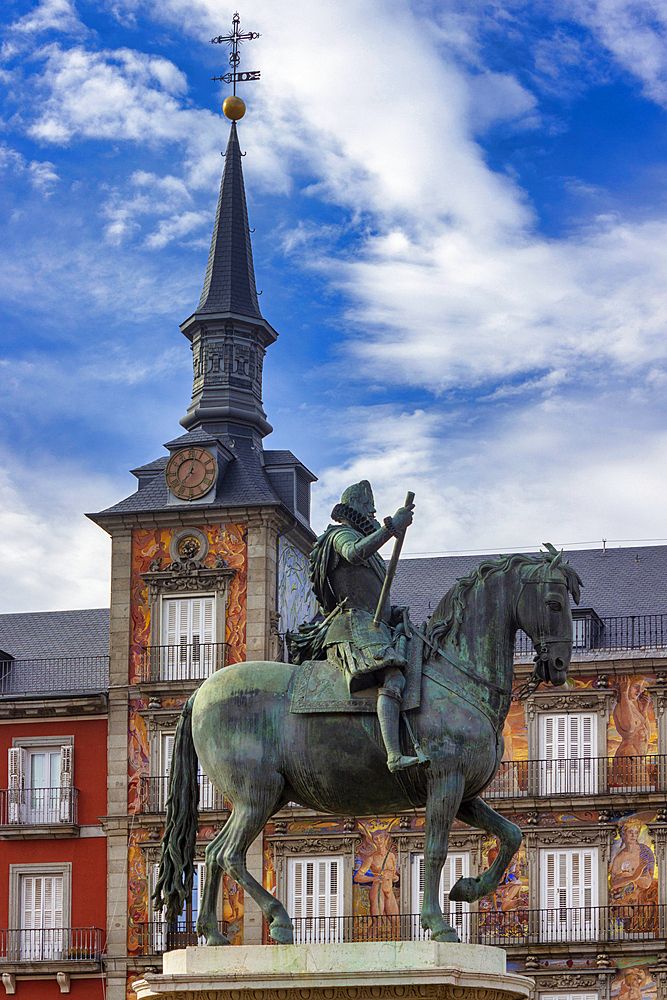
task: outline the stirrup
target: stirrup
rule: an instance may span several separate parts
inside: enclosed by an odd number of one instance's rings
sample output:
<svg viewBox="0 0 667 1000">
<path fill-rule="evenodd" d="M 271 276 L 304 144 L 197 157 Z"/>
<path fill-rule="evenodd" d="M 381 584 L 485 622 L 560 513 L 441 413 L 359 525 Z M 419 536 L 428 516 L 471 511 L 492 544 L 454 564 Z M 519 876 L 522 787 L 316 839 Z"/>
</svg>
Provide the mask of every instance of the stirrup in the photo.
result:
<svg viewBox="0 0 667 1000">
<path fill-rule="evenodd" d="M 409 756 L 403 755 L 398 752 L 393 752 L 388 755 L 387 765 L 388 769 L 393 772 L 405 769 L 415 765 L 419 764 L 419 759 L 415 756 Z"/>
</svg>

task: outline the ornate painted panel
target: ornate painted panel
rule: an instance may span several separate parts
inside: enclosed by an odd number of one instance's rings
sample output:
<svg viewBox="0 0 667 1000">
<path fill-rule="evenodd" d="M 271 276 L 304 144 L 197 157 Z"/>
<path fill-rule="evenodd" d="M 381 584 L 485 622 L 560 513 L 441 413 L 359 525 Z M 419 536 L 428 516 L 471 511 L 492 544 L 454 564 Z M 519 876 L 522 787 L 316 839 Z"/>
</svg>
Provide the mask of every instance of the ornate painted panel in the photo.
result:
<svg viewBox="0 0 667 1000">
<path fill-rule="evenodd" d="M 302 622 L 310 622 L 317 612 L 318 606 L 311 589 L 309 575 L 309 559 L 284 537 L 279 538 L 279 553 L 278 608 L 280 615 L 280 632 L 295 631 Z"/>
<path fill-rule="evenodd" d="M 658 996 L 656 983 L 649 967 L 642 965 L 632 965 L 624 969 L 620 970 L 611 983 L 610 992 L 610 1000 L 657 1000 Z"/>
</svg>

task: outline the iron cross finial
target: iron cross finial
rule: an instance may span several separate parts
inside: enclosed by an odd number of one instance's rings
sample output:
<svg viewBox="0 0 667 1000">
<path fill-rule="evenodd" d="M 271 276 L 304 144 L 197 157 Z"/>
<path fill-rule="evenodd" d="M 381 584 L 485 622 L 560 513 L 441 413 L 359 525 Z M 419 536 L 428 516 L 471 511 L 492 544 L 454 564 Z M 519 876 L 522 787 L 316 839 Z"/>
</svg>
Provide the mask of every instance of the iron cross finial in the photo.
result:
<svg viewBox="0 0 667 1000">
<path fill-rule="evenodd" d="M 214 44 L 228 43 L 230 50 L 229 62 L 233 70 L 222 76 L 212 78 L 214 82 L 221 81 L 227 83 L 233 83 L 233 93 L 236 97 L 236 86 L 237 82 L 260 79 L 260 71 L 238 72 L 237 68 L 240 61 L 239 45 L 242 41 L 255 39 L 261 36 L 256 32 L 240 32 L 240 17 L 237 11 L 232 18 L 232 32 L 225 36 L 221 35 L 210 40 Z"/>
</svg>

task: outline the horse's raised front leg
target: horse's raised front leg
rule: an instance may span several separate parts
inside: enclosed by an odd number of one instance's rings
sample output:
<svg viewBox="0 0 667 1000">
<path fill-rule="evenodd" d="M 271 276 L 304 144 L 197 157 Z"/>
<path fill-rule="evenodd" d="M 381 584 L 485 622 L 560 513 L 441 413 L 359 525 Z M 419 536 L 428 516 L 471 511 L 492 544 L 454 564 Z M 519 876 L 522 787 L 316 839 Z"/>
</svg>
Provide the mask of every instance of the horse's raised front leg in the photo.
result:
<svg viewBox="0 0 667 1000">
<path fill-rule="evenodd" d="M 432 940 L 457 942 L 458 938 L 456 930 L 445 922 L 439 900 L 439 893 L 441 872 L 447 855 L 450 830 L 459 807 L 464 787 L 464 778 L 459 774 L 450 774 L 446 776 L 432 774 L 429 781 L 426 808 L 424 858 L 424 891 L 421 915 L 421 924 L 424 929 L 430 931 Z"/>
<path fill-rule="evenodd" d="M 450 891 L 450 899 L 457 901 L 473 902 L 495 891 L 501 882 L 507 868 L 522 842 L 522 834 L 518 826 L 498 814 L 481 798 L 479 797 L 460 805 L 457 818 L 469 825 L 477 827 L 499 838 L 500 846 L 498 854 L 489 869 L 475 878 L 460 878 Z"/>
</svg>

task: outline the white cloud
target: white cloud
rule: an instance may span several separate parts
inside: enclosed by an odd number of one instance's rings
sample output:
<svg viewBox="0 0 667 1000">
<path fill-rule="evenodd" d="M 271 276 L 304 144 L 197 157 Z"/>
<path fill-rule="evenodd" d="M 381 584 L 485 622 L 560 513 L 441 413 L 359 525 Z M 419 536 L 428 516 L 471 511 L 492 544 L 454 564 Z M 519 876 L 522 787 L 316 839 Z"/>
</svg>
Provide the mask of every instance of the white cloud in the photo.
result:
<svg viewBox="0 0 667 1000">
<path fill-rule="evenodd" d="M 78 17 L 75 6 L 67 0 L 41 0 L 41 2 L 28 13 L 15 21 L 10 26 L 10 30 L 18 34 L 30 35 L 48 31 L 56 31 L 66 34 L 80 34 L 88 32 Z"/>
<path fill-rule="evenodd" d="M 188 89 L 184 74 L 162 56 L 154 56 L 127 49 L 99 53 L 86 50 L 80 46 L 65 50 L 58 45 L 51 45 L 46 51 L 46 65 L 43 73 L 42 84 L 49 94 L 39 108 L 39 114 L 28 129 L 29 134 L 40 141 L 57 144 L 66 144 L 74 138 L 121 139 L 144 143 L 179 140 L 190 126 L 200 132 L 202 120 L 212 117 L 203 111 L 194 112 L 180 107 L 178 99 Z"/>
<path fill-rule="evenodd" d="M 557 17 L 570 17 L 590 29 L 598 41 L 608 49 L 622 67 L 636 76 L 643 84 L 645 94 L 657 103 L 667 106 L 667 9 L 663 0 L 641 0 L 640 4 L 633 0 L 566 0 L 554 8 Z"/>
<path fill-rule="evenodd" d="M 56 466 L 52 459 L 34 460 L 25 468 L 6 452 L 0 458 L 0 558 L 3 568 L 0 584 L 0 605 L 4 613 L 108 606 L 110 550 L 108 535 L 84 517 L 82 511 L 102 509 L 119 488 L 119 483 L 93 474 L 90 469 L 60 460 Z"/>
<path fill-rule="evenodd" d="M 0 171 L 11 171 L 14 175 L 26 178 L 32 187 L 47 196 L 51 194 L 54 186 L 60 179 L 52 162 L 48 161 L 26 161 L 25 157 L 17 150 L 10 147 L 5 143 L 0 143 Z"/>
</svg>

